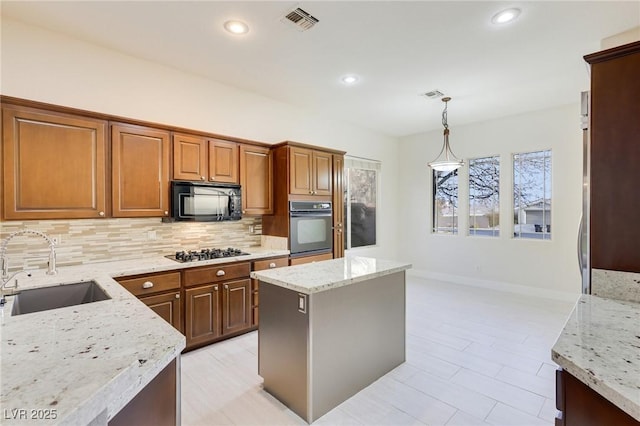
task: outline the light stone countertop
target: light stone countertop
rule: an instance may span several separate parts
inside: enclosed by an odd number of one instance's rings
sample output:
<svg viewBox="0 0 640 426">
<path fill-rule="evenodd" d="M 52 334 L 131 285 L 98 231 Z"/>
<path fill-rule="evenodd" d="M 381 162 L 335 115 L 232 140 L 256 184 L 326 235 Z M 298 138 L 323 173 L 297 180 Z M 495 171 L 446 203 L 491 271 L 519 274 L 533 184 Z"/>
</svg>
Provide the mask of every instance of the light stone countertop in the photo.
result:
<svg viewBox="0 0 640 426">
<path fill-rule="evenodd" d="M 311 294 L 339 287 L 406 270 L 412 267 L 409 263 L 358 256 L 348 256 L 342 258 L 268 270 L 252 272 L 251 276 L 267 283 L 276 285 L 306 294 Z"/>
<path fill-rule="evenodd" d="M 552 349 L 552 359 L 561 367 L 640 422 L 640 303 L 609 299 L 583 294 L 578 301 L 558 339 Z"/>
<path fill-rule="evenodd" d="M 206 261 L 182 263 L 158 256 L 132 260 L 97 263 L 59 268 L 58 275 L 47 276 L 42 269 L 31 271 L 32 276 L 18 275 L 20 290 L 94 280 L 112 298 L 108 300 L 16 316 L 10 316 L 14 297 L 8 296 L 6 305 L 0 309 L 0 374 L 0 423 L 9 425 L 26 424 L 51 424 L 74 425 L 87 424 L 98 418 L 98 424 L 105 424 L 185 348 L 185 337 L 115 281 L 113 277 L 150 273 L 288 255 L 288 251 L 257 248 L 249 248 L 250 255 Z M 34 418 L 33 414 L 55 414 L 55 419 L 45 420 Z"/>
</svg>

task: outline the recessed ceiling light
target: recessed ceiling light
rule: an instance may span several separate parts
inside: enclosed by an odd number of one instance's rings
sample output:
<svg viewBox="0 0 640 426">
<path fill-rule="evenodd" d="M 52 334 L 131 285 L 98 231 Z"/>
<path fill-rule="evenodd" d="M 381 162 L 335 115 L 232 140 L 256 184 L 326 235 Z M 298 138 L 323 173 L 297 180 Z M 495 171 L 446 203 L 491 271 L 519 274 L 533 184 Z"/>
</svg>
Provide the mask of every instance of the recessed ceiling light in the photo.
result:
<svg viewBox="0 0 640 426">
<path fill-rule="evenodd" d="M 341 80 L 342 82 L 347 85 L 352 85 L 358 82 L 359 78 L 355 75 L 346 75 L 341 78 Z"/>
<path fill-rule="evenodd" d="M 517 8 L 510 8 L 497 13 L 491 19 L 492 23 L 497 24 L 504 24 L 512 21 L 516 19 L 520 14 L 521 10 Z"/>
<path fill-rule="evenodd" d="M 224 23 L 224 28 L 229 32 L 237 35 L 246 34 L 249 30 L 249 28 L 247 24 L 241 21 L 233 20 L 231 20 Z"/>
</svg>

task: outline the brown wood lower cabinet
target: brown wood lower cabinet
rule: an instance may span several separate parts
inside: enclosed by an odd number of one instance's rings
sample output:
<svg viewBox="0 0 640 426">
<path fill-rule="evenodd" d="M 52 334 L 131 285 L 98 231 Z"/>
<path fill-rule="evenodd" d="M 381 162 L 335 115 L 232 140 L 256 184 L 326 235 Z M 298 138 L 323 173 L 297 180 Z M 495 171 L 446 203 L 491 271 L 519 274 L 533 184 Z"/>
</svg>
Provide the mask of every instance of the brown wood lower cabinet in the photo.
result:
<svg viewBox="0 0 640 426">
<path fill-rule="evenodd" d="M 221 314 L 220 293 L 219 284 L 208 285 L 191 288 L 185 290 L 185 333 L 187 340 L 186 345 L 187 349 L 205 344 L 214 340 L 222 335 L 220 318 Z"/>
<path fill-rule="evenodd" d="M 259 324 L 259 281 L 255 279 L 251 279 L 251 325 L 256 328 Z M 288 266 L 289 262 L 288 256 L 282 256 L 280 257 L 262 260 L 257 260 L 253 262 L 252 270 L 257 271 Z"/>
<path fill-rule="evenodd" d="M 559 411 L 555 421 L 555 426 L 602 426 L 606 425 L 625 426 L 640 426 L 639 422 L 626 413 L 575 377 L 564 370 L 558 369 L 556 373 L 556 407 Z"/>
<path fill-rule="evenodd" d="M 246 279 L 229 282 L 223 284 L 222 299 L 223 312 L 222 325 L 222 334 L 226 335 L 247 329 L 251 327 L 251 299 L 251 279 Z"/>
<path fill-rule="evenodd" d="M 161 317 L 174 326 L 178 330 L 183 333 L 182 322 L 182 314 L 180 292 L 176 291 L 174 292 L 167 293 L 151 296 L 141 297 L 140 300 L 144 303 Z"/>
<path fill-rule="evenodd" d="M 333 259 L 333 253 L 324 253 L 326 254 L 321 254 L 309 256 L 290 258 L 290 264 L 291 266 L 309 263 L 320 261 L 329 260 Z"/>
</svg>

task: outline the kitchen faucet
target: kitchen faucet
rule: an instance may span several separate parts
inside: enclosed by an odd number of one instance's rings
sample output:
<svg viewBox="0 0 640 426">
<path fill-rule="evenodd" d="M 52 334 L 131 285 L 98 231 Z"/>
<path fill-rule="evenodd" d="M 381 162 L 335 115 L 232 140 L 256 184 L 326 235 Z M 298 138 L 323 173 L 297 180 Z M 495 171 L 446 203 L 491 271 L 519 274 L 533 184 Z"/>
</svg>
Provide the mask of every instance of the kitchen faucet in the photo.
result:
<svg viewBox="0 0 640 426">
<path fill-rule="evenodd" d="M 6 249 L 10 240 L 19 235 L 31 234 L 39 236 L 45 239 L 49 245 L 50 250 L 48 262 L 48 269 L 46 273 L 48 275 L 54 275 L 57 273 L 56 266 L 55 244 L 53 240 L 43 232 L 28 229 L 24 229 L 12 233 L 1 242 L 0 247 L 0 266 L 2 283 L 2 287 L 14 277 L 9 278 L 8 269 L 8 260 L 6 256 Z"/>
</svg>

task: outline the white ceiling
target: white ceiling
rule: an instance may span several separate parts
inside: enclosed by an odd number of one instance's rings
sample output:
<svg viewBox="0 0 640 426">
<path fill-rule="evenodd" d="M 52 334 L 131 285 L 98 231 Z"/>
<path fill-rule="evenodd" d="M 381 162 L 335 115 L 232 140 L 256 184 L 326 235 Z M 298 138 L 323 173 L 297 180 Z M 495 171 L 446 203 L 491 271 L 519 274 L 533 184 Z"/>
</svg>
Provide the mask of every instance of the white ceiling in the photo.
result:
<svg viewBox="0 0 640 426">
<path fill-rule="evenodd" d="M 588 73 L 582 56 L 599 50 L 602 39 L 640 25 L 640 1 L 567 2 L 403 1 L 259 1 L 255 2 L 233 1 L 159 1 L 121 2 L 107 1 L 55 2 L 6 1 L 1 2 L 3 16 L 44 27 L 142 58 L 204 76 L 214 80 L 393 136 L 401 136 L 439 128 L 442 102 L 419 97 L 421 93 L 438 89 L 454 99 L 449 104 L 449 125 L 457 125 L 577 102 L 581 91 L 588 88 Z M 320 20 L 316 26 L 304 33 L 281 21 L 281 17 L 297 5 Z M 489 23 L 492 15 L 506 7 L 521 7 L 522 13 L 516 22 L 498 27 Z M 230 19 L 241 19 L 250 25 L 250 33 L 234 37 L 223 30 L 223 23 Z M 360 75 L 360 82 L 356 86 L 344 87 L 339 78 L 349 73 Z"/>
</svg>

